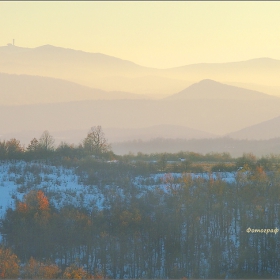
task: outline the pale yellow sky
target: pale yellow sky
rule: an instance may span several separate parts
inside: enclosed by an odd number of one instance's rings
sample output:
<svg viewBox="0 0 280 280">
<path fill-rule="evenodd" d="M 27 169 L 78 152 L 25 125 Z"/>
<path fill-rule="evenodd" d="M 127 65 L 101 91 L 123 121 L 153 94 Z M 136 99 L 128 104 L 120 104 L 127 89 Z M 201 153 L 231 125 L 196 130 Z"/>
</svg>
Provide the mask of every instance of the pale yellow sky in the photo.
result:
<svg viewBox="0 0 280 280">
<path fill-rule="evenodd" d="M 280 59 L 280 2 L 274 1 L 246 2 L 240 1 L 224 2 L 196 1 L 192 2 L 188 1 L 168 2 L 129 1 L 99 2 L 94 1 L 58 2 L 30 2 L 0 1 L 0 46 L 3 46 L 15 39 L 15 44 L 24 47 L 35 47 L 47 44 L 90 52 L 98 52 L 128 60 L 144 66 L 163 68 L 174 67 L 193 63 L 238 61 L 261 57 L 268 57 Z"/>
</svg>

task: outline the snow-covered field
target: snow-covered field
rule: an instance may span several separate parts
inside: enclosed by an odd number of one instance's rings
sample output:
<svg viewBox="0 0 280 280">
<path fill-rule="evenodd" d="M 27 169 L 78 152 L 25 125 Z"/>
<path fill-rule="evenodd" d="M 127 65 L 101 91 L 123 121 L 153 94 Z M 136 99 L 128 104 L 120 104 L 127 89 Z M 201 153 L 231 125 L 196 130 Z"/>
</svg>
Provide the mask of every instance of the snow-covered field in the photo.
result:
<svg viewBox="0 0 280 280">
<path fill-rule="evenodd" d="M 160 190 L 167 194 L 170 193 L 172 188 L 175 189 L 180 186 L 181 182 L 182 182 L 183 176 L 187 176 L 190 175 L 192 179 L 202 178 L 206 180 L 211 179 L 216 180 L 220 179 L 228 183 L 234 183 L 236 180 L 236 172 L 215 172 L 210 175 L 209 173 L 163 173 L 153 174 L 147 177 L 137 176 L 134 181 L 134 183 L 138 188 L 138 189 L 143 191 L 147 190 L 151 191 L 157 189 L 155 190 Z"/>
<path fill-rule="evenodd" d="M 64 167 L 51 166 L 36 162 L 15 161 L 11 162 L 3 161 L 0 164 L 0 219 L 5 213 L 6 209 L 10 207 L 14 208 L 16 200 L 22 200 L 25 194 L 32 190 L 42 190 L 48 197 L 51 203 L 58 207 L 70 204 L 79 207 L 103 209 L 102 208 L 107 206 L 104 197 L 104 193 L 110 189 L 124 197 L 123 191 L 120 186 L 114 184 L 110 186 L 100 187 L 92 185 L 85 185 L 75 173 L 75 169 L 68 169 Z M 179 180 L 185 174 L 177 173 L 172 173 L 164 174 L 153 174 L 148 177 L 136 176 L 133 182 L 139 193 L 159 189 L 169 194 L 171 183 L 174 188 L 179 185 Z M 220 178 L 225 181 L 231 183 L 235 181 L 235 173 L 225 172 L 219 172 L 211 175 L 214 180 Z M 189 174 L 194 178 L 201 177 L 205 179 L 209 179 L 209 173 L 199 173 L 197 174 Z"/>
<path fill-rule="evenodd" d="M 24 195 L 25 194 L 32 190 L 42 190 L 48 197 L 51 203 L 53 203 L 56 207 L 60 207 L 64 205 L 71 204 L 76 206 L 87 207 L 94 205 L 99 208 L 102 208 L 103 199 L 103 195 L 97 187 L 93 186 L 86 186 L 79 182 L 79 178 L 75 173 L 73 169 L 68 169 L 61 167 L 52 166 L 34 162 L 15 161 L 17 162 L 1 162 L 0 167 L 0 217 L 2 217 L 8 207 L 15 208 L 15 200 L 22 200 Z"/>
</svg>

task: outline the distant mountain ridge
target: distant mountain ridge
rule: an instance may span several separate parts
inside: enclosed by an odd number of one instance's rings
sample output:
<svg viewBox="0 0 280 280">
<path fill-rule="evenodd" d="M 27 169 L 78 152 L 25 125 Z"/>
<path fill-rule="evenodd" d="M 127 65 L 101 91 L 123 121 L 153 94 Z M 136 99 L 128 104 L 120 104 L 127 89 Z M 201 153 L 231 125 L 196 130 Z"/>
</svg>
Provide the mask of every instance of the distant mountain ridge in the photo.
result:
<svg viewBox="0 0 280 280">
<path fill-rule="evenodd" d="M 67 59 L 71 58 L 71 55 L 75 54 L 79 55 L 78 59 L 84 59 L 88 60 L 90 58 L 88 57 L 103 59 L 108 59 L 105 61 L 112 63 L 113 59 L 116 62 L 122 63 L 122 62 L 126 63 L 130 65 L 138 66 L 136 63 L 126 60 L 112 56 L 100 53 L 91 53 L 80 50 L 76 50 L 68 48 L 59 47 L 47 44 L 48 45 L 43 45 L 38 47 L 32 48 L 27 48 L 15 46 L 14 45 L 2 46 L 0 48 L 0 52 L 5 52 L 6 54 L 10 53 L 17 54 L 30 54 L 34 56 L 42 54 L 47 55 L 45 54 L 49 54 L 49 57 L 44 57 L 44 59 L 48 59 L 55 56 L 59 55 L 61 59 Z"/>
<path fill-rule="evenodd" d="M 244 100 L 257 99 L 274 98 L 278 98 L 267 94 L 256 91 L 246 89 L 239 87 L 229 85 L 222 83 L 209 79 L 204 79 L 192 85 L 180 92 L 167 97 L 166 99 L 221 99 Z"/>
<path fill-rule="evenodd" d="M 156 93 L 157 94 L 173 94 L 187 87 L 196 82 L 207 78 L 213 80 L 228 84 L 233 83 L 247 84 L 246 88 L 253 89 L 262 92 L 262 89 L 267 89 L 265 93 L 269 94 L 280 95 L 277 88 L 280 88 L 280 60 L 265 58 L 250 59 L 246 61 L 222 63 L 205 63 L 193 64 L 166 69 L 159 69 L 142 66 L 130 61 L 99 53 L 91 53 L 47 45 L 35 48 L 23 48 L 10 45 L 8 46 L 0 47 L 0 72 L 14 74 L 19 74 L 36 75 L 57 78 L 108 91 L 117 91 L 132 92 L 140 94 Z"/>
<path fill-rule="evenodd" d="M 60 66 L 77 67 L 82 66 L 86 69 L 90 66 L 92 71 L 100 70 L 101 72 L 105 70 L 109 72 L 113 70 L 120 72 L 122 69 L 130 71 L 133 70 L 139 71 L 142 69 L 153 69 L 151 68 L 145 67 L 138 65 L 131 61 L 125 60 L 108 55 L 100 53 L 92 53 L 86 52 L 79 50 L 75 50 L 67 48 L 58 47 L 50 45 L 45 45 L 34 48 L 24 48 L 18 47 L 11 45 L 13 46 L 6 46 L 0 47 L 0 54 L 0 58 L 2 62 L 11 63 L 28 63 L 31 67 L 35 69 L 41 66 L 53 65 Z M 1 55 L 1 54 L 5 53 L 5 57 Z M 102 68 L 106 67 L 106 69 Z"/>
<path fill-rule="evenodd" d="M 125 92 L 109 92 L 85 86 L 72 82 L 60 79 L 46 77 L 26 75 L 20 75 L 0 73 L 0 105 L 23 105 L 28 104 L 51 103 L 69 102 L 73 101 L 88 100 L 103 100 L 126 99 L 143 99 L 147 98 L 146 96 Z"/>
<path fill-rule="evenodd" d="M 54 103 L 75 101 L 84 100 L 102 100 L 125 99 L 148 99 L 147 95 L 136 94 L 127 92 L 112 91 L 110 92 L 95 88 L 92 88 L 65 80 L 47 77 L 26 75 L 21 75 L 0 73 L 0 105 L 18 105 L 42 103 Z M 180 92 L 167 97 L 166 100 L 189 99 L 221 99 L 244 100 L 256 99 L 277 98 L 260 92 L 244 89 L 240 87 L 231 86 L 208 79 L 206 79 L 192 85 Z"/>
<path fill-rule="evenodd" d="M 147 100 L 142 99 L 98 100 L 89 100 L 58 103 L 39 104 L 35 104 L 20 106 L 0 106 L 0 134 L 4 134 L 26 130 L 36 130 L 47 129 L 51 131 L 56 131 L 82 129 L 88 129 L 92 126 L 97 125 L 104 127 L 137 128 L 167 124 L 177 126 L 182 126 L 197 130 L 203 131 L 221 136 L 270 119 L 279 116 L 280 106 L 280 99 L 274 99 L 248 100 L 235 100 L 213 99 L 205 100 L 201 99 L 197 100 Z"/>
<path fill-rule="evenodd" d="M 279 116 L 272 119 L 253 125 L 237 131 L 228 134 L 227 136 L 236 139 L 260 140 L 266 140 L 280 137 L 280 116 Z"/>
<path fill-rule="evenodd" d="M 0 93 L 0 134 L 5 135 L 19 131 L 39 130 L 64 131 L 88 129 L 95 124 L 120 130 L 115 132 L 125 139 L 125 135 L 138 138 L 143 137 L 193 137 L 195 131 L 203 132 L 206 138 L 210 135 L 234 135 L 231 137 L 261 137 L 265 139 L 277 137 L 278 121 L 268 129 L 271 119 L 279 116 L 280 108 L 280 99 L 258 90 L 257 82 L 264 88 L 274 87 L 275 93 L 280 87 L 280 60 L 266 58 L 254 59 L 246 61 L 225 63 L 207 63 L 190 65 L 169 69 L 158 69 L 140 66 L 132 62 L 103 54 L 85 52 L 45 45 L 34 49 L 11 46 L 0 47 Z M 171 96 L 158 100 L 151 100 L 139 94 L 140 92 L 166 95 L 168 91 Z M 238 86 L 230 85 L 225 81 L 247 85 L 247 89 Z M 255 90 L 248 89 L 253 82 Z M 160 127 L 164 123 L 164 128 Z"/>
<path fill-rule="evenodd" d="M 17 75 L 0 73 L 0 134 L 5 135 L 19 131 L 39 131 L 41 127 L 54 131 L 88 129 L 94 125 L 100 125 L 114 129 L 118 139 L 128 140 L 135 139 L 150 139 L 151 137 L 180 138 L 188 139 L 192 137 L 212 137 L 211 135 L 221 136 L 256 124 L 277 117 L 280 111 L 280 98 L 270 96 L 260 92 L 248 90 L 238 87 L 231 86 L 207 79 L 201 81 L 170 97 L 159 100 L 151 100 L 139 95 L 123 92 L 108 92 L 98 89 L 94 89 L 64 80 L 37 76 Z M 262 140 L 278 134 L 270 132 L 276 130 L 277 124 L 270 131 L 262 130 Z M 160 126 L 165 123 L 165 128 Z"/>
<path fill-rule="evenodd" d="M 270 66 L 277 66 L 280 64 L 280 60 L 278 59 L 271 58 L 267 57 L 259 57 L 261 58 L 256 58 L 244 60 L 236 61 L 225 62 L 213 63 L 194 63 L 177 67 L 168 68 L 165 70 L 184 70 L 187 68 L 191 68 L 195 67 L 199 69 L 200 68 L 206 66 L 208 66 L 210 68 L 214 66 L 221 66 L 219 67 L 228 66 L 232 66 L 240 64 L 243 64 L 243 66 L 253 66 L 254 64 L 258 66 L 260 64 L 264 66 L 265 65 L 270 64 Z"/>
</svg>

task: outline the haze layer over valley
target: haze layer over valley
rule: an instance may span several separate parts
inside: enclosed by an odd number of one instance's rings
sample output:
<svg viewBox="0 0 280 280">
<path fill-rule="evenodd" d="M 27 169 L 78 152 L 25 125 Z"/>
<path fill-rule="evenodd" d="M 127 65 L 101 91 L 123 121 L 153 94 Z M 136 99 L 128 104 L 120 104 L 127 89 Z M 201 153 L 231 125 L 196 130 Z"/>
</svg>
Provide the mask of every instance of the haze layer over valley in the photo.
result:
<svg viewBox="0 0 280 280">
<path fill-rule="evenodd" d="M 277 129 L 270 129 L 264 124 L 269 124 L 271 119 L 277 120 L 280 114 L 279 81 L 280 61 L 274 59 L 264 58 L 239 62 L 194 64 L 170 69 L 158 69 L 141 66 L 129 61 L 99 53 L 89 53 L 47 45 L 35 48 L 23 48 L 11 45 L 0 47 L 0 81 L 1 87 L 0 98 L 0 139 L 17 138 L 27 145 L 33 137 L 39 137 L 43 130 L 49 130 L 58 142 L 63 141 L 78 144 L 92 125 L 101 125 L 109 141 L 116 142 L 139 140 L 147 141 L 158 138 L 171 139 L 195 139 L 214 138 L 227 136 L 237 139 L 270 139 L 280 136 Z M 250 127 L 254 127 L 257 132 L 253 133 Z"/>
<path fill-rule="evenodd" d="M 242 87 L 255 90 L 264 91 L 268 94 L 276 95 L 280 95 L 279 89 L 280 85 L 279 77 L 280 71 L 280 60 L 268 58 L 258 58 L 245 61 L 222 63 L 205 63 L 193 64 L 180 67 L 165 69 L 159 69 L 141 66 L 129 61 L 99 53 L 89 53 L 81 51 L 46 45 L 35 48 L 24 48 L 11 45 L 0 47 L 0 72 L 14 74 L 19 74 L 36 75 L 64 79 L 84 85 L 108 91 L 122 91 L 143 94 L 156 94 L 160 95 L 173 94 L 203 79 L 212 79 L 226 84 L 239 85 Z"/>
</svg>

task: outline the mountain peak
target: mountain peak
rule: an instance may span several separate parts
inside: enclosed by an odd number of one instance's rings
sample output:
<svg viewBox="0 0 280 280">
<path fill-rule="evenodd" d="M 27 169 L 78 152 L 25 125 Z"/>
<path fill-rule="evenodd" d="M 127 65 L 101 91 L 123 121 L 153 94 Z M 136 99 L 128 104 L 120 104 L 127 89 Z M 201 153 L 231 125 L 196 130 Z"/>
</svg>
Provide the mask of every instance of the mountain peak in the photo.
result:
<svg viewBox="0 0 280 280">
<path fill-rule="evenodd" d="M 260 99 L 271 98 L 273 97 L 264 93 L 239 87 L 229 85 L 225 84 L 209 79 L 204 79 L 200 81 L 191 85 L 187 88 L 182 91 L 166 98 L 171 99 L 224 99 L 237 100 Z"/>
<path fill-rule="evenodd" d="M 48 44 L 40 46 L 39 46 L 34 49 L 62 49 L 62 47 L 59 47 Z"/>
<path fill-rule="evenodd" d="M 220 84 L 221 85 L 222 83 L 215 81 L 211 79 L 204 79 L 192 85 L 207 85 L 211 86 L 212 85 L 216 85 Z"/>
</svg>

